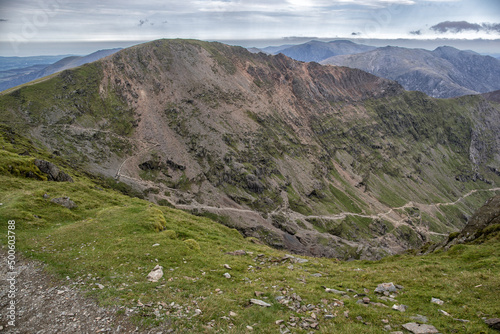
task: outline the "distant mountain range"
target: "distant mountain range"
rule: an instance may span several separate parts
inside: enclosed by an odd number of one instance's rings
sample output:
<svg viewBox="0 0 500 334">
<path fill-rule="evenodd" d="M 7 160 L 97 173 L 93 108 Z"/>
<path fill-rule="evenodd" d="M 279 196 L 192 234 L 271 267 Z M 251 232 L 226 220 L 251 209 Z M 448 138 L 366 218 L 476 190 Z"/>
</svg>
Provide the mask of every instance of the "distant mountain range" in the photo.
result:
<svg viewBox="0 0 500 334">
<path fill-rule="evenodd" d="M 421 91 L 433 97 L 445 98 L 484 93 L 500 89 L 500 60 L 490 56 L 484 56 L 472 51 L 464 51 L 451 47 L 443 46 L 432 51 L 421 49 L 413 49 L 389 46 L 380 48 L 359 44 L 344 40 L 327 42 L 313 41 L 306 43 L 292 46 L 288 45 L 270 47 L 261 49 L 262 51 L 273 54 L 281 53 L 293 59 L 308 62 L 314 61 L 323 64 L 328 64 L 361 69 L 378 76 L 397 81 L 407 90 L 416 91 Z"/>
<path fill-rule="evenodd" d="M 433 97 L 446 98 L 472 94 L 484 93 L 500 89 L 500 61 L 490 56 L 483 56 L 472 51 L 463 51 L 450 47 L 443 46 L 431 51 L 420 49 L 409 49 L 397 47 L 383 47 L 365 53 L 331 57 L 321 62 L 323 64 L 328 64 L 358 68 L 379 76 L 398 81 L 406 90 L 416 90 L 421 91 Z"/>
<path fill-rule="evenodd" d="M 323 42 L 314 40 L 303 44 L 290 46 L 286 45 L 282 47 L 270 47 L 262 49 L 265 52 L 272 54 L 276 54 L 281 53 L 291 58 L 296 60 L 308 62 L 312 61 L 319 62 L 330 57 L 341 55 L 347 55 L 360 53 L 370 51 L 376 49 L 376 47 L 353 43 L 353 42 L 346 40 L 337 40 L 329 42 Z"/>
<path fill-rule="evenodd" d="M 51 64 L 39 64 L 31 65 L 27 67 L 13 68 L 0 72 L 0 91 L 1 91 L 29 82 L 61 71 L 80 66 L 87 63 L 93 62 L 121 50 L 122 49 L 117 48 L 115 49 L 111 49 L 101 50 L 85 56 L 68 56 L 61 59 L 60 57 L 35 57 L 41 59 L 38 61 L 49 61 L 55 59 L 57 59 L 55 63 Z M 6 60 L 8 65 L 9 60 L 12 67 L 15 65 L 14 59 L 8 59 L 11 58 L 18 58 L 16 57 L 5 57 L 5 59 L 0 59 L 0 61 Z M 32 64 L 36 59 L 30 59 L 26 64 Z M 23 64 L 22 59 L 18 60 L 18 66 Z M 0 66 L 5 68 L 6 65 Z"/>
</svg>

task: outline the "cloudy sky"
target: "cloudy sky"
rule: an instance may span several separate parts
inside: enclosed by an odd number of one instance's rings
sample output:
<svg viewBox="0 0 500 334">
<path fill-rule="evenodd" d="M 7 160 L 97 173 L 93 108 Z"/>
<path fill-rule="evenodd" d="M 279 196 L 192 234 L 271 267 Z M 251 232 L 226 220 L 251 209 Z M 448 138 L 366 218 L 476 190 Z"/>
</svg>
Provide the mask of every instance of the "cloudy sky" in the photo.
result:
<svg viewBox="0 0 500 334">
<path fill-rule="evenodd" d="M 290 40 L 290 37 L 388 39 L 404 38 L 418 40 L 442 38 L 453 39 L 479 39 L 488 40 L 500 47 L 500 0 L 180 0 L 102 0 L 98 1 L 54 0 L 0 0 L 0 55 L 24 55 L 28 52 L 40 52 L 40 45 L 52 45 L 63 42 L 93 42 L 128 42 L 145 41 L 160 38 L 192 38 L 208 40 L 231 40 L 249 44 L 244 40 Z"/>
</svg>

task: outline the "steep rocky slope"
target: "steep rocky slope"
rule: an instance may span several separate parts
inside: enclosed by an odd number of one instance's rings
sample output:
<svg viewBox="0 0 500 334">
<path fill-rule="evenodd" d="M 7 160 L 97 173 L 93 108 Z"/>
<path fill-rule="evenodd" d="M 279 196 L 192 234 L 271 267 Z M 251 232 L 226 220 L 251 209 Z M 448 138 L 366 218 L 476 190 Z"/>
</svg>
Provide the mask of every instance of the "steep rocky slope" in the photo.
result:
<svg viewBox="0 0 500 334">
<path fill-rule="evenodd" d="M 180 40 L 159 40 L 123 50 L 103 60 L 65 71 L 50 79 L 0 96 L 0 121 L 16 131 L 27 133 L 40 144 L 77 165 L 139 188 L 149 200 L 166 205 L 170 203 L 200 215 L 207 215 L 250 236 L 254 236 L 275 247 L 289 249 L 298 253 L 347 258 L 375 258 L 436 240 L 464 226 L 468 215 L 497 189 L 500 181 L 500 107 L 479 97 L 466 97 L 454 100 L 436 100 L 417 92 L 406 92 L 397 83 L 354 69 L 299 62 L 281 55 L 252 54 L 244 49 L 216 43 Z"/>
<path fill-rule="evenodd" d="M 432 51 L 420 49 L 409 49 L 397 47 L 386 47 L 363 53 L 352 55 L 336 56 L 323 60 L 322 64 L 342 65 L 361 69 L 382 77 L 395 80 L 408 90 L 418 90 L 435 97 L 444 98 L 454 97 L 463 95 L 489 92 L 500 88 L 500 61 L 490 56 L 484 56 L 471 51 L 464 51 L 449 47 L 440 47 Z"/>
<path fill-rule="evenodd" d="M 500 90 L 498 90 L 496 91 L 490 92 L 482 94 L 483 97 L 488 100 L 491 101 L 495 102 L 500 103 Z"/>
</svg>

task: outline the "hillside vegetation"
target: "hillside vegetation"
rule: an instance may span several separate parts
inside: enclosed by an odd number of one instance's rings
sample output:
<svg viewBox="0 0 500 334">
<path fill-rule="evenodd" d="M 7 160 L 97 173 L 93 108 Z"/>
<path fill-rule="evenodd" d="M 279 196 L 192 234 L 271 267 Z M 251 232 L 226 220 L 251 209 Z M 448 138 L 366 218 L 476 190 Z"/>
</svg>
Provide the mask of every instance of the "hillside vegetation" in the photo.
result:
<svg viewBox="0 0 500 334">
<path fill-rule="evenodd" d="M 482 244 L 455 245 L 447 252 L 440 252 L 424 256 L 403 255 L 391 256 L 375 262 L 367 261 L 342 262 L 334 259 L 291 256 L 262 244 L 212 220 L 124 195 L 129 189 L 123 186 L 119 192 L 108 187 L 120 188 L 119 184 L 92 177 L 71 167 L 63 160 L 33 146 L 31 141 L 2 126 L 0 141 L 0 226 L 4 236 L 7 230 L 7 221 L 16 220 L 16 246 L 25 256 L 45 262 L 52 273 L 73 283 L 105 305 L 118 305 L 124 314 L 143 328 L 160 325 L 171 327 L 177 333 L 243 333 L 247 332 L 270 333 L 290 332 L 295 333 L 386 333 L 384 329 L 403 330 L 402 325 L 416 320 L 411 318 L 421 314 L 442 333 L 471 332 L 490 333 L 482 318 L 499 316 L 497 296 L 500 291 L 500 257 L 497 234 L 485 239 Z M 34 159 L 43 159 L 55 164 L 75 182 L 53 182 L 34 163 Z M 392 282 L 403 287 L 390 297 L 374 293 L 377 284 Z M 157 265 L 162 266 L 164 275 L 158 282 L 149 282 L 145 276 Z M 70 209 L 51 201 L 66 196 L 77 205 Z M 258 299 L 271 305 L 266 307 L 250 303 L 250 299 Z M 405 312 L 390 309 L 395 304 L 408 306 Z M 439 298 L 444 304 L 438 305 L 431 303 L 431 298 Z"/>
</svg>

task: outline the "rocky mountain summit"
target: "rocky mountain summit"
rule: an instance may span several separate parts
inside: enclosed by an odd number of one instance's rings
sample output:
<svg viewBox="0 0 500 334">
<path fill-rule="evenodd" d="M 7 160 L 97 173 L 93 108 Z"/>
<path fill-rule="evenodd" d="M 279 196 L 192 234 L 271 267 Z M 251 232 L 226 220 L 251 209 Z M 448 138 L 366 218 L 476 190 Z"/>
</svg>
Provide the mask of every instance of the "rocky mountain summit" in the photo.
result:
<svg viewBox="0 0 500 334">
<path fill-rule="evenodd" d="M 0 122 L 16 131 L 28 134 L 32 140 L 78 168 L 112 179 L 120 187 L 131 186 L 148 200 L 164 205 L 172 205 L 213 219 L 276 248 L 284 248 L 300 254 L 344 258 L 378 258 L 443 238 L 464 226 L 468 217 L 476 207 L 498 189 L 500 162 L 500 106 L 479 96 L 445 100 L 433 99 L 420 92 L 407 92 L 397 83 L 357 69 L 299 62 L 282 55 L 253 54 L 242 48 L 191 40 L 159 40 L 123 50 L 96 62 L 63 72 L 53 77 L 0 96 Z"/>
</svg>

